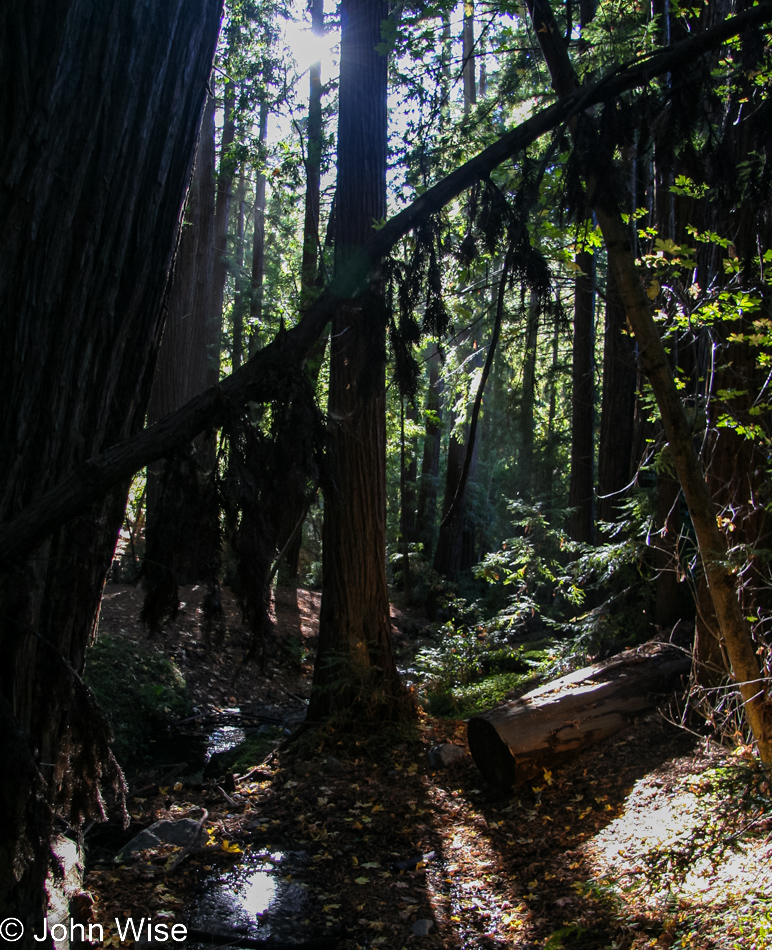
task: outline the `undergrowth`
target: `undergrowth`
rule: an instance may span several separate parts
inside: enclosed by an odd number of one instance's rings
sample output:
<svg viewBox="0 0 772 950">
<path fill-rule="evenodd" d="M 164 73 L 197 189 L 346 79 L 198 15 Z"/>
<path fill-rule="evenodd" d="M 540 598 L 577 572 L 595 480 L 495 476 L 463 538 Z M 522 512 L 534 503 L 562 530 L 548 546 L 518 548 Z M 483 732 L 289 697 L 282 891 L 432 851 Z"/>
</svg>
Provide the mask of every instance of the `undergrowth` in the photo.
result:
<svg viewBox="0 0 772 950">
<path fill-rule="evenodd" d="M 114 734 L 113 750 L 124 770 L 146 764 L 151 758 L 150 750 L 153 739 L 173 722 L 185 717 L 190 711 L 190 703 L 185 682 L 180 672 L 172 662 L 158 653 L 139 649 L 122 639 L 103 634 L 88 652 L 84 679 L 93 692 L 106 715 Z"/>
<path fill-rule="evenodd" d="M 604 526 L 612 537 L 600 547 L 572 542 L 560 525 L 564 518 L 549 519 L 540 507 L 511 502 L 514 534 L 476 566 L 473 579 L 463 585 L 464 598 L 447 585 L 435 597 L 443 620 L 433 628 L 432 642 L 420 649 L 415 662 L 423 683 L 424 704 L 431 715 L 466 717 L 521 694 L 538 683 L 646 642 L 654 633 L 654 591 L 651 555 L 644 540 L 652 530 L 653 509 L 650 494 L 641 490 L 625 503 L 624 516 L 616 526 Z"/>
</svg>

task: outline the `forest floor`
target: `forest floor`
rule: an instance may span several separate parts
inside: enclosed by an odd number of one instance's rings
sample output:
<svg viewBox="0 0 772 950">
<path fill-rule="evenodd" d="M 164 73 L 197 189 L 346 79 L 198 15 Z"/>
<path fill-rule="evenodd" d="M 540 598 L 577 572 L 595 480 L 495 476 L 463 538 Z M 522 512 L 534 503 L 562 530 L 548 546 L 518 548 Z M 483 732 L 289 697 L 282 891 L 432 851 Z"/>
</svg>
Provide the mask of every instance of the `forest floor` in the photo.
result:
<svg viewBox="0 0 772 950">
<path fill-rule="evenodd" d="M 505 797 L 487 787 L 468 754 L 441 771 L 429 766 L 428 750 L 442 740 L 465 746 L 465 723 L 420 715 L 414 723 L 360 731 L 309 730 L 228 783 L 169 772 L 130 776 L 130 829 L 122 834 L 116 820 L 87 840 L 89 868 L 85 885 L 95 898 L 94 919 L 105 926 L 105 944 L 121 945 L 113 921 L 133 916 L 186 922 L 195 935 L 188 947 L 205 945 L 205 933 L 220 934 L 215 943 L 254 947 L 513 948 L 520 950 L 624 950 L 648 947 L 700 950 L 767 950 L 772 944 L 772 796 L 764 776 L 747 760 L 671 726 L 660 713 L 649 715 L 574 761 Z M 185 679 L 198 717 L 213 722 L 228 709 L 271 709 L 289 723 L 299 721 L 309 689 L 319 603 L 317 592 L 279 589 L 275 638 L 266 650 L 264 674 L 258 664 L 241 665 L 249 639 L 227 594 L 228 632 L 221 647 L 210 645 L 201 629 L 200 589 L 185 589 L 186 607 L 157 641 L 149 640 L 137 621 L 141 591 L 126 585 L 109 585 L 103 604 L 100 631 L 171 658 Z M 127 839 L 159 818 L 203 820 L 207 842 L 179 862 L 180 848 L 170 845 L 142 851 L 120 863 L 112 857 Z M 211 925 L 227 896 L 225 932 Z M 403 651 L 409 644 L 395 612 L 395 636 Z M 215 897 L 219 910 L 204 912 Z"/>
</svg>

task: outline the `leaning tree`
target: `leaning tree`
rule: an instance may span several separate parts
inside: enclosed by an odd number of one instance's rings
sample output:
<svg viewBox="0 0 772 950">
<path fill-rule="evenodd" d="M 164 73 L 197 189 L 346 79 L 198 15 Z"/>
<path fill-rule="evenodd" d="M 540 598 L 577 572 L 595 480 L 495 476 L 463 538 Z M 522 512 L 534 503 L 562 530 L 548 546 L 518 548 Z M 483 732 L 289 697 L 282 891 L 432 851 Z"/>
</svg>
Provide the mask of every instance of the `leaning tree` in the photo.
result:
<svg viewBox="0 0 772 950">
<path fill-rule="evenodd" d="M 6 523 L 89 458 L 132 436 L 142 427 L 164 319 L 164 300 L 220 23 L 221 0 L 28 0 L 0 8 L 0 243 L 0 309 L 3 409 L 0 418 L 0 520 Z M 84 814 L 102 811 L 101 785 L 123 781 L 118 770 L 110 770 L 105 733 L 79 676 L 98 612 L 103 583 L 123 514 L 127 484 L 125 478 L 28 551 L 9 550 L 0 574 L 0 754 L 5 772 L 0 787 L 0 917 L 12 916 L 40 928 L 54 816 L 60 812 L 75 824 Z"/>
</svg>

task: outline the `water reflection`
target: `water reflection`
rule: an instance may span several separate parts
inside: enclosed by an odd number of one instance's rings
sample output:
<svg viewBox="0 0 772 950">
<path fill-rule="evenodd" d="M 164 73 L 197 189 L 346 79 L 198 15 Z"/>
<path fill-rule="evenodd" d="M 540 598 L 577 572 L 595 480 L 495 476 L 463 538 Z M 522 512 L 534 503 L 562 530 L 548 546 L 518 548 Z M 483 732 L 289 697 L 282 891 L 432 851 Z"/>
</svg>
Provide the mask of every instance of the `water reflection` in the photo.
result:
<svg viewBox="0 0 772 950">
<path fill-rule="evenodd" d="M 295 935 L 297 928 L 297 920 L 305 902 L 304 890 L 300 884 L 285 878 L 290 876 L 286 866 L 292 858 L 293 866 L 303 855 L 290 855 L 278 851 L 243 855 L 243 862 L 228 872 L 215 874 L 206 881 L 189 917 L 190 929 L 218 936 L 247 936 L 252 938 L 278 934 L 288 927 Z"/>
<path fill-rule="evenodd" d="M 206 737 L 206 760 L 208 761 L 215 753 L 228 751 L 240 743 L 245 740 L 245 731 L 242 726 L 226 725 L 222 725 L 214 728 Z"/>
</svg>

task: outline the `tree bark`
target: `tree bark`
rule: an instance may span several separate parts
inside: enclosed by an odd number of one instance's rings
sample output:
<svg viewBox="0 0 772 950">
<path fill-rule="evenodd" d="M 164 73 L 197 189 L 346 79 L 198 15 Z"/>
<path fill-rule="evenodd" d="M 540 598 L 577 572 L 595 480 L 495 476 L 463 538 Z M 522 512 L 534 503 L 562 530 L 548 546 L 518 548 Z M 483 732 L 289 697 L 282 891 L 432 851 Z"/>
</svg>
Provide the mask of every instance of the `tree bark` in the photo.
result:
<svg viewBox="0 0 772 950">
<path fill-rule="evenodd" d="M 463 82 L 464 114 L 467 115 L 477 100 L 477 92 L 475 78 L 475 47 L 474 24 L 474 0 L 464 0 L 463 24 L 462 31 Z"/>
<path fill-rule="evenodd" d="M 249 304 L 248 295 L 244 291 L 249 287 L 244 272 L 245 231 L 246 211 L 246 179 L 242 168 L 239 175 L 236 193 L 237 205 L 237 212 L 235 242 L 234 297 L 232 311 L 232 365 L 234 369 L 242 365 L 244 359 L 245 317 Z"/>
<path fill-rule="evenodd" d="M 212 372 L 212 348 L 220 327 L 211 318 L 211 289 L 213 273 L 214 190 L 214 139 L 215 121 L 214 98 L 208 97 L 200 133 L 194 172 L 188 196 L 175 263 L 166 319 L 154 377 L 147 421 L 151 424 L 171 413 L 215 382 L 217 374 Z"/>
<path fill-rule="evenodd" d="M 169 298 L 168 312 L 160 348 L 147 415 L 148 423 L 152 424 L 176 410 L 216 381 L 215 354 L 219 347 L 220 321 L 212 318 L 211 306 L 213 271 L 215 132 L 215 102 L 209 95 L 199 138 L 194 174 L 191 182 Z M 211 438 L 196 441 L 191 462 L 195 473 L 190 481 L 181 483 L 183 497 L 175 502 L 175 545 L 168 552 L 168 559 L 159 558 L 159 551 L 149 552 L 146 564 L 153 561 L 155 567 L 170 571 L 184 584 L 209 579 L 213 546 L 216 542 L 218 511 L 212 498 L 205 513 L 200 505 L 206 490 L 207 476 L 213 467 L 215 447 Z M 161 499 L 164 464 L 148 465 L 146 537 L 169 534 L 162 507 L 170 501 Z"/>
<path fill-rule="evenodd" d="M 606 287 L 605 323 L 603 355 L 603 380 L 598 461 L 598 482 L 597 521 L 607 523 L 613 523 L 618 516 L 625 491 L 631 480 L 637 371 L 637 362 L 634 342 L 627 331 L 627 324 L 624 307 L 618 293 L 613 273 L 609 272 Z M 608 534 L 599 527 L 598 536 L 605 538 Z"/>
<path fill-rule="evenodd" d="M 371 721 L 403 717 L 413 707 L 397 673 L 392 653 L 385 556 L 386 505 L 385 500 L 385 305 L 376 286 L 340 307 L 333 317 L 328 415 L 330 420 L 331 490 L 326 491 L 323 536 L 323 582 L 318 649 L 307 719 L 317 721 L 334 715 Z M 367 243 L 374 221 L 381 221 L 386 215 L 387 108 L 387 57 L 376 50 L 381 42 L 381 23 L 389 17 L 386 0 L 343 0 L 339 100 L 337 211 L 335 274 L 348 268 Z"/>
<path fill-rule="evenodd" d="M 0 421 L 0 518 L 7 523 L 89 459 L 132 436 L 143 424 L 163 322 L 162 304 L 193 159 L 219 25 L 220 3 L 215 0 L 151 0 L 116 2 L 31 0 L 0 7 L 4 81 L 0 86 L 0 310 L 3 344 L 0 361 L 4 408 Z M 51 535 L 31 559 L 18 552 L 4 559 L 0 582 L 0 751 L 5 775 L 0 785 L 0 917 L 13 916 L 37 933 L 45 911 L 44 881 L 50 860 L 49 842 L 55 810 L 68 814 L 75 825 L 86 811 L 98 818 L 103 807 L 97 786 L 110 782 L 107 746 L 80 679 L 125 501 L 126 483 Z"/>
<path fill-rule="evenodd" d="M 429 560 L 431 556 L 436 522 L 436 514 L 441 440 L 440 425 L 441 421 L 439 368 L 440 364 L 440 353 L 435 344 L 428 359 L 429 367 L 429 376 L 426 399 L 425 418 L 426 418 L 419 486 L 416 525 L 418 539 L 423 546 L 423 554 Z"/>
<path fill-rule="evenodd" d="M 311 64 L 310 71 L 309 105 L 306 146 L 306 190 L 304 208 L 303 244 L 301 270 L 301 309 L 306 309 L 313 296 L 317 281 L 318 263 L 320 243 L 320 188 L 324 130 L 322 102 L 321 61 Z M 324 0 L 311 0 L 312 34 L 321 37 L 324 33 Z"/>
<path fill-rule="evenodd" d="M 571 467 L 569 498 L 569 506 L 572 510 L 570 521 L 570 534 L 574 541 L 591 543 L 594 539 L 594 360 L 595 256 L 587 251 L 580 251 L 575 258 L 582 272 L 575 277 L 574 329 L 572 375 L 573 385 L 572 414 Z"/>
<path fill-rule="evenodd" d="M 402 575 L 404 596 L 407 603 L 411 602 L 412 594 L 410 555 L 410 549 L 416 540 L 416 510 L 415 506 L 416 496 L 417 455 L 415 438 L 411 437 L 408 443 L 405 432 L 405 416 L 409 422 L 415 422 L 416 412 L 412 405 L 405 406 L 405 399 L 401 395 L 400 400 L 400 543 L 402 554 Z"/>
<path fill-rule="evenodd" d="M 467 456 L 470 458 L 470 468 L 476 463 L 475 448 L 472 443 L 470 452 L 469 434 L 467 425 L 463 443 L 453 431 L 449 438 L 446 466 L 443 506 L 443 515 L 439 530 L 437 545 L 433 562 L 433 569 L 452 582 L 458 580 L 461 572 L 463 534 L 465 529 L 466 485 L 462 485 L 462 474 Z"/>
<path fill-rule="evenodd" d="M 225 290 L 228 270 L 228 232 L 234 172 L 234 164 L 230 152 L 235 139 L 235 122 L 234 118 L 235 92 L 231 81 L 226 79 L 223 97 L 223 126 L 221 135 L 215 210 L 214 239 L 214 258 L 212 312 L 214 319 L 222 320 Z"/>
<path fill-rule="evenodd" d="M 255 191 L 253 238 L 251 270 L 250 322 L 252 326 L 251 331 L 254 335 L 249 346 L 249 354 L 251 357 L 259 346 L 263 304 L 263 288 L 265 268 L 265 222 L 266 200 L 266 175 L 262 166 L 257 173 Z M 265 100 L 260 103 L 258 139 L 261 150 L 261 161 L 263 158 L 263 150 L 267 137 L 268 104 Z"/>
<path fill-rule="evenodd" d="M 546 471 L 544 497 L 549 511 L 553 510 L 557 504 L 555 487 L 556 463 L 560 436 L 555 431 L 555 423 L 557 412 L 557 398 L 559 363 L 559 321 L 555 319 L 552 333 L 551 354 L 551 370 L 549 378 L 549 401 L 546 454 L 545 462 Z"/>
<path fill-rule="evenodd" d="M 641 713 L 654 707 L 662 696 L 674 690 L 689 673 L 691 662 L 689 656 L 663 644 L 653 644 L 635 651 L 628 651 L 604 663 L 576 671 L 528 693 L 518 699 L 470 719 L 468 725 L 469 748 L 475 763 L 487 780 L 497 787 L 508 788 L 540 775 L 542 770 L 575 757 L 581 751 L 622 729 Z"/>
<path fill-rule="evenodd" d="M 523 377 L 522 392 L 518 422 L 520 441 L 518 457 L 518 473 L 519 489 L 526 501 L 531 502 L 534 496 L 534 409 L 536 401 L 536 369 L 539 323 L 539 295 L 531 289 L 527 313 L 523 360 Z"/>
</svg>

